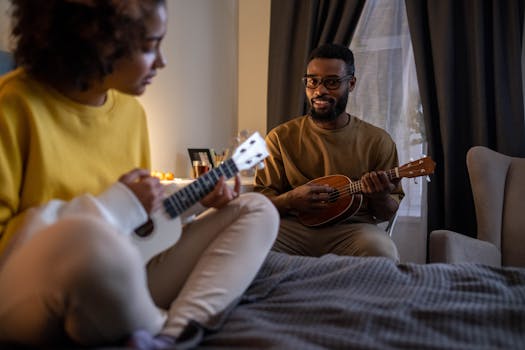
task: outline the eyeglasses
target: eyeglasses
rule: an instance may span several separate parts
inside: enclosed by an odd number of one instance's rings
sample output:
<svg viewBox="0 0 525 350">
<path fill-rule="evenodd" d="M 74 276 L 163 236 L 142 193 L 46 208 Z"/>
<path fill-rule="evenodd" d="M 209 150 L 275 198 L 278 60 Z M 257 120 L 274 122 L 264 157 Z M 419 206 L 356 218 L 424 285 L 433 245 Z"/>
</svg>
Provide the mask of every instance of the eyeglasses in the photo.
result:
<svg viewBox="0 0 525 350">
<path fill-rule="evenodd" d="M 338 89 L 343 81 L 349 80 L 353 78 L 353 75 L 348 75 L 341 77 L 331 77 L 323 78 L 312 76 L 305 75 L 302 79 L 305 86 L 310 89 L 315 89 L 322 84 L 329 90 L 334 90 Z"/>
</svg>

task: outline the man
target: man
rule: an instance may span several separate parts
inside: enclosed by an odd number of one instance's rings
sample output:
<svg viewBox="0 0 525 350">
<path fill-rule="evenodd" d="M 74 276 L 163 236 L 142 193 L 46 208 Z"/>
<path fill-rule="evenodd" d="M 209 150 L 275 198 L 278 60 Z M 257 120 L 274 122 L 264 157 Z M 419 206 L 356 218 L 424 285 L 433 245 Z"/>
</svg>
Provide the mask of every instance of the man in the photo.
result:
<svg viewBox="0 0 525 350">
<path fill-rule="evenodd" d="M 310 107 L 308 115 L 295 118 L 278 126 L 269 132 L 266 139 L 270 155 L 265 161 L 265 169 L 256 171 L 255 190 L 268 196 L 282 215 L 278 238 L 272 249 L 277 251 L 298 255 L 319 256 L 329 253 L 358 256 L 382 256 L 399 260 L 397 249 L 390 237 L 376 223 L 390 219 L 396 212 L 404 194 L 399 181 L 392 181 L 385 171 L 395 168 L 399 163 L 395 144 L 387 132 L 345 112 L 349 93 L 356 87 L 356 80 L 353 53 L 347 47 L 333 44 L 324 44 L 311 53 L 303 81 Z M 339 187 L 327 181 L 314 184 L 308 182 L 320 177 L 337 174 L 346 175 L 360 193 L 352 194 L 353 205 L 362 198 L 362 203 L 343 214 L 355 214 L 346 219 L 338 222 L 339 211 L 333 221 L 325 217 L 338 201 L 348 199 L 348 186 Z M 324 216 L 318 217 L 321 212 Z"/>
</svg>

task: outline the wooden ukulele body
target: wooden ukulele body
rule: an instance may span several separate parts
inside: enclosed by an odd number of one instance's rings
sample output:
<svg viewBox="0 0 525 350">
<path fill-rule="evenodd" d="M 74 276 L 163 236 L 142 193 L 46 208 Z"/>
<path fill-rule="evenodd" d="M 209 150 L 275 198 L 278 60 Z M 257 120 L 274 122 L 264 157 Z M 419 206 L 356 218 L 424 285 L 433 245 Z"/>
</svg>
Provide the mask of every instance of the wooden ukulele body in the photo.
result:
<svg viewBox="0 0 525 350">
<path fill-rule="evenodd" d="M 361 206 L 363 199 L 362 194 L 350 194 L 350 190 L 352 182 L 347 176 L 341 175 L 329 175 L 312 180 L 307 184 L 320 185 L 327 185 L 337 190 L 332 195 L 333 198 L 328 202 L 328 206 L 315 212 L 315 214 L 309 213 L 302 213 L 298 215 L 299 222 L 308 227 L 320 227 L 337 223 L 345 220 L 356 214 Z"/>
<path fill-rule="evenodd" d="M 363 202 L 363 196 L 361 193 L 362 180 L 352 181 L 347 176 L 341 175 L 330 175 L 310 180 L 307 184 L 318 185 L 327 185 L 336 190 L 330 194 L 331 199 L 327 203 L 327 207 L 320 209 L 314 213 L 310 212 L 306 213 L 299 213 L 298 218 L 299 222 L 308 227 L 319 227 L 332 224 L 346 220 L 357 213 Z M 391 181 L 403 178 L 411 178 L 428 175 L 433 173 L 435 168 L 435 163 L 431 158 L 427 156 L 392 169 L 385 172 Z"/>
</svg>

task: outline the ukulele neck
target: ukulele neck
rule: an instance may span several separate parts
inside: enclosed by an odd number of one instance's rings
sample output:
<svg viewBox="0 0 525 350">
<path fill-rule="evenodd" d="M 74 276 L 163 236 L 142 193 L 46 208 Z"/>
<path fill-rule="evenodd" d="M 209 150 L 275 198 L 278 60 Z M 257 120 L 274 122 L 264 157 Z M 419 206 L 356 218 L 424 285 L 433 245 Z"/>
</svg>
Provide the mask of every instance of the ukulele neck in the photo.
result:
<svg viewBox="0 0 525 350">
<path fill-rule="evenodd" d="M 349 190 L 350 194 L 354 194 L 361 193 L 362 191 L 362 182 L 363 181 L 360 180 L 352 182 L 349 185 Z M 386 171 L 387 177 L 388 177 L 390 181 L 399 179 L 400 178 L 399 174 L 398 167 Z"/>
<path fill-rule="evenodd" d="M 165 209 L 167 213 L 171 218 L 175 218 L 199 201 L 206 195 L 212 191 L 221 176 L 223 176 L 227 179 L 232 178 L 239 170 L 232 159 L 229 159 L 217 167 L 204 174 L 191 183 L 165 199 L 163 203 Z"/>
</svg>

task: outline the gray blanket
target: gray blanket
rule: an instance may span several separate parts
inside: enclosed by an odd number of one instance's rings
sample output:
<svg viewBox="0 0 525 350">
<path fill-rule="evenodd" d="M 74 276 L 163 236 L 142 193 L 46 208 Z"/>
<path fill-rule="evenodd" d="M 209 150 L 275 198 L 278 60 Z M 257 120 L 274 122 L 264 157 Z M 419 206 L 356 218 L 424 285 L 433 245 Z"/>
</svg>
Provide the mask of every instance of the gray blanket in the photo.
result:
<svg viewBox="0 0 525 350">
<path fill-rule="evenodd" d="M 332 255 L 316 258 L 292 256 L 271 252 L 247 292 L 227 310 L 207 325 L 191 323 L 174 349 L 226 350 L 247 349 L 309 350 L 314 349 L 448 349 L 512 349 L 525 350 L 525 268 L 494 268 L 474 264 L 442 265 L 396 264 L 385 258 L 340 257 Z M 124 346 L 96 348 L 100 350 L 125 350 Z M 4 347 L 0 345 L 0 349 L 13 349 L 13 346 Z"/>
<path fill-rule="evenodd" d="M 328 256 L 317 258 L 290 256 L 272 252 L 253 283 L 238 303 L 207 327 L 196 325 L 187 334 L 187 344 L 199 344 L 198 349 L 456 349 L 525 349 L 525 269 L 511 268 L 495 268 L 471 264 L 452 265 L 438 264 L 421 265 L 415 264 L 395 264 L 387 259 Z"/>
</svg>

